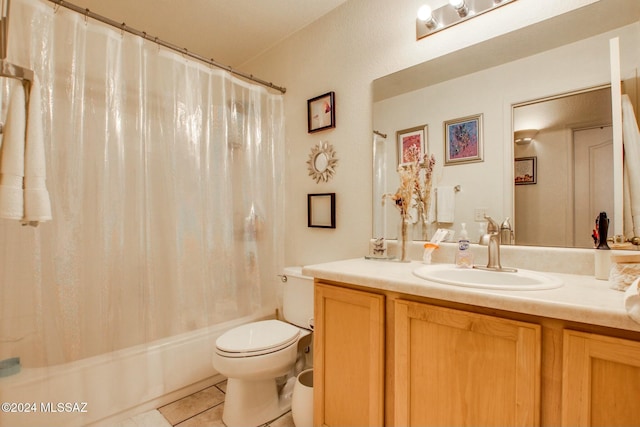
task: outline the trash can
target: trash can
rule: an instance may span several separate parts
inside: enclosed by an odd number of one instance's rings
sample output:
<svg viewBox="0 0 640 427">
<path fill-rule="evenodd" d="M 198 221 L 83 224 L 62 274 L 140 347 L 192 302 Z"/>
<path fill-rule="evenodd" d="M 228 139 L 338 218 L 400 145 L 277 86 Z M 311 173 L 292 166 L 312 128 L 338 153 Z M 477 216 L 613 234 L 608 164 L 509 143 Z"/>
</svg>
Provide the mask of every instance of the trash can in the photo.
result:
<svg viewBox="0 0 640 427">
<path fill-rule="evenodd" d="M 313 369 L 308 369 L 301 372 L 297 377 L 294 387 L 291 406 L 292 410 L 292 415 L 293 421 L 296 427 L 309 427 L 313 426 Z"/>
</svg>

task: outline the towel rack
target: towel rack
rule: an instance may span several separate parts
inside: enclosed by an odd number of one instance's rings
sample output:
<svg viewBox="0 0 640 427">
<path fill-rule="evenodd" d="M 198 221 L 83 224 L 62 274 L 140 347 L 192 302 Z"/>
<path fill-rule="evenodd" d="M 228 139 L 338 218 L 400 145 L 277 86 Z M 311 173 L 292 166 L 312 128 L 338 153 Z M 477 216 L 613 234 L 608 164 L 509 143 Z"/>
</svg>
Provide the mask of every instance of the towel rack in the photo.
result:
<svg viewBox="0 0 640 427">
<path fill-rule="evenodd" d="M 34 74 L 33 70 L 16 65 L 6 60 L 8 45 L 9 11 L 10 0 L 0 0 L 0 77 L 4 77 L 16 79 L 21 81 L 25 91 L 26 108 L 28 112 L 29 96 L 31 85 L 34 80 Z M 2 134 L 5 126 L 0 122 L 0 134 Z"/>
<path fill-rule="evenodd" d="M 9 14 L 9 10 L 10 0 L 0 0 L 0 77 L 5 77 L 14 78 L 29 83 L 33 81 L 34 75 L 33 71 L 11 63 L 6 60 L 8 47 Z"/>
<path fill-rule="evenodd" d="M 34 72 L 32 70 L 22 67 L 16 65 L 9 62 L 5 59 L 0 59 L 0 77 L 5 77 L 12 78 L 20 80 L 24 83 L 30 85 L 33 80 L 34 76 Z M 27 85 L 27 89 L 29 88 Z"/>
<path fill-rule="evenodd" d="M 461 191 L 461 185 L 455 185 L 453 188 L 454 192 L 457 193 Z M 436 187 L 436 191 L 437 193 L 437 189 Z"/>
<path fill-rule="evenodd" d="M 14 78 L 20 80 L 28 85 L 33 81 L 34 77 L 34 74 L 32 70 L 11 63 L 6 60 L 8 47 L 9 14 L 10 0 L 0 0 L 0 77 Z M 30 89 L 27 85 L 26 89 Z"/>
</svg>

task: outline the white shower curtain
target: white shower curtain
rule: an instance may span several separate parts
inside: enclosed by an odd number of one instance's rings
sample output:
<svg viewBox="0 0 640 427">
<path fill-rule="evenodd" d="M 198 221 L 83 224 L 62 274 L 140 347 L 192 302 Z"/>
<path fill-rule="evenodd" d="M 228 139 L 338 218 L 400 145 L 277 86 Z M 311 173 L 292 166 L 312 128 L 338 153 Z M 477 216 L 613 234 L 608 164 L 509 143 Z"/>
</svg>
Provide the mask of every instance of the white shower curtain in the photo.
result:
<svg viewBox="0 0 640 427">
<path fill-rule="evenodd" d="M 36 228 L 23 227 L 17 222 L 0 220 L 0 359 L 19 356 L 26 367 L 45 366 L 72 361 L 163 338 L 275 307 L 276 299 L 273 283 L 282 266 L 283 168 L 284 126 L 282 96 L 231 77 L 228 73 L 194 62 L 135 36 L 127 34 L 42 0 L 11 0 L 9 61 L 32 69 L 41 81 L 47 166 L 47 183 L 52 199 L 53 220 Z M 3 82 L 2 105 L 4 114 L 9 94 L 7 78 Z"/>
</svg>

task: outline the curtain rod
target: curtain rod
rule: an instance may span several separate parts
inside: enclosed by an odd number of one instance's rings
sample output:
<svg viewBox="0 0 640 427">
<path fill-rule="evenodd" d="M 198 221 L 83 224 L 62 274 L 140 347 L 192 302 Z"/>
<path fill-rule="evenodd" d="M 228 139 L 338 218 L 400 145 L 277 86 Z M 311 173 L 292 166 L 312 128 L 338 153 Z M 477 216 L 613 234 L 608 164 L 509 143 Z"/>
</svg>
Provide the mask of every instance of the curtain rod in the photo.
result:
<svg viewBox="0 0 640 427">
<path fill-rule="evenodd" d="M 120 23 L 98 14 L 63 0 L 47 0 L 57 5 L 61 6 L 121 30 L 140 37 L 177 52 L 205 63 L 227 71 L 233 74 L 257 83 L 279 91 L 283 94 L 286 92 L 286 88 L 277 86 L 270 82 L 258 78 L 235 69 L 230 66 L 218 63 L 214 60 L 195 53 L 191 52 L 186 49 L 147 34 L 146 32 L 138 30 L 128 26 L 124 22 Z"/>
</svg>

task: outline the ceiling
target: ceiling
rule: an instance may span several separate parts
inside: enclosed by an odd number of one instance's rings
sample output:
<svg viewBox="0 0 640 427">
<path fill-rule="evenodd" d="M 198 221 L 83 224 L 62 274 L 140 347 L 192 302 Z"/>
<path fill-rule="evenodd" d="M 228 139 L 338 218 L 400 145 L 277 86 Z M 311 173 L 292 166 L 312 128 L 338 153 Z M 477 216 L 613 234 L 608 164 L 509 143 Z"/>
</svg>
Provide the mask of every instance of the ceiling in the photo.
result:
<svg viewBox="0 0 640 427">
<path fill-rule="evenodd" d="M 197 54 L 213 59 L 217 62 L 238 69 L 245 63 L 342 4 L 347 0 L 148 0 L 72 0 L 68 2 L 136 29 Z"/>
<path fill-rule="evenodd" d="M 611 93 L 610 87 L 593 90 L 589 90 L 578 93 L 556 97 L 550 99 L 534 101 L 514 108 L 513 118 L 514 122 L 513 126 L 514 130 L 528 129 L 532 128 L 540 130 L 575 129 L 587 127 L 607 125 L 612 124 Z"/>
</svg>

